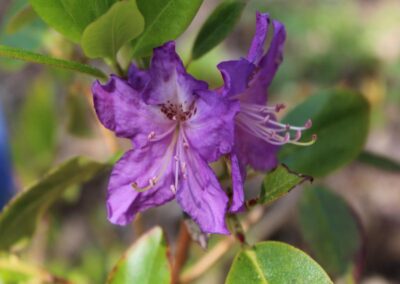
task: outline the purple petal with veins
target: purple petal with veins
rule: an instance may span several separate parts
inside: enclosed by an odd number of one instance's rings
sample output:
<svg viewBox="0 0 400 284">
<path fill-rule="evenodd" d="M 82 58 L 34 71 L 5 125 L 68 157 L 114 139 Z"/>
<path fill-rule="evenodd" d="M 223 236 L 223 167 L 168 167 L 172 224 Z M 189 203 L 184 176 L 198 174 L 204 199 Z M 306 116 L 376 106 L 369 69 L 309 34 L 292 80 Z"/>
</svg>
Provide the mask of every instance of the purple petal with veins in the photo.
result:
<svg viewBox="0 0 400 284">
<path fill-rule="evenodd" d="M 283 59 L 283 51 L 286 38 L 286 31 L 283 24 L 275 20 L 271 21 L 268 14 L 257 13 L 256 30 L 247 57 L 236 60 L 221 62 L 218 66 L 224 81 L 224 85 L 218 89 L 218 93 L 227 100 L 231 102 L 239 102 L 240 110 L 235 119 L 235 142 L 234 151 L 231 155 L 232 168 L 235 169 L 232 178 L 234 194 L 230 210 L 235 211 L 240 207 L 237 203 L 244 202 L 243 193 L 239 191 L 243 189 L 243 183 L 246 171 L 238 169 L 244 169 L 248 165 L 259 171 L 268 171 L 278 164 L 277 153 L 281 145 L 288 143 L 303 145 L 311 145 L 315 140 L 315 136 L 310 142 L 300 142 L 303 132 L 311 127 L 311 121 L 307 121 L 304 126 L 298 127 L 277 122 L 277 113 L 285 106 L 281 104 L 267 107 L 268 89 Z M 268 33 L 272 22 L 273 34 L 269 48 L 264 53 L 264 46 Z"/>
<path fill-rule="evenodd" d="M 229 200 L 207 162 L 216 161 L 222 155 L 227 154 L 232 151 L 234 135 L 234 118 L 239 109 L 239 103 L 227 101 L 209 89 L 205 82 L 197 80 L 187 73 L 175 50 L 175 42 L 169 42 L 155 49 L 149 70 L 140 70 L 132 64 L 126 81 L 113 75 L 105 86 L 96 81 L 92 87 L 96 112 L 103 125 L 114 132 L 119 136 L 131 139 L 135 148 L 127 152 L 115 166 L 109 183 L 107 207 L 109 220 L 114 223 L 124 225 L 130 222 L 137 213 L 162 204 L 176 198 L 183 210 L 191 216 L 205 233 L 229 234 L 224 222 Z"/>
</svg>

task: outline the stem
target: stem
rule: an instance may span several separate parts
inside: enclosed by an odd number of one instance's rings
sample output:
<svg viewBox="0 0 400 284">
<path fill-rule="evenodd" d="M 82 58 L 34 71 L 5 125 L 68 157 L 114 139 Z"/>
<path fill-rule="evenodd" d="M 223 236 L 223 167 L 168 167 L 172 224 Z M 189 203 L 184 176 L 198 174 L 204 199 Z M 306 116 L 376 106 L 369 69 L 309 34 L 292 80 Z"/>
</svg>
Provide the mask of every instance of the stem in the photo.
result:
<svg viewBox="0 0 400 284">
<path fill-rule="evenodd" d="M 179 235 L 177 241 L 177 245 L 175 258 L 173 266 L 172 275 L 172 279 L 171 284 L 175 284 L 179 283 L 179 278 L 180 272 L 185 263 L 187 259 L 190 245 L 191 238 L 185 223 L 183 220 L 181 223 Z"/>
<path fill-rule="evenodd" d="M 241 224 L 239 219 L 236 214 L 231 214 L 230 216 L 229 214 L 228 220 L 230 221 L 232 228 L 233 234 L 237 240 L 241 243 L 242 246 L 248 247 L 251 246 L 247 243 L 244 229 Z"/>
<path fill-rule="evenodd" d="M 123 69 L 117 60 L 118 59 L 113 59 L 112 61 L 111 59 L 111 64 L 114 70 L 120 77 L 124 77 L 125 75 L 125 73 Z"/>
<path fill-rule="evenodd" d="M 142 234 L 143 234 L 145 230 L 144 229 L 142 215 L 141 213 L 138 213 L 133 223 L 133 228 L 135 235 L 135 239 L 139 239 Z"/>
</svg>

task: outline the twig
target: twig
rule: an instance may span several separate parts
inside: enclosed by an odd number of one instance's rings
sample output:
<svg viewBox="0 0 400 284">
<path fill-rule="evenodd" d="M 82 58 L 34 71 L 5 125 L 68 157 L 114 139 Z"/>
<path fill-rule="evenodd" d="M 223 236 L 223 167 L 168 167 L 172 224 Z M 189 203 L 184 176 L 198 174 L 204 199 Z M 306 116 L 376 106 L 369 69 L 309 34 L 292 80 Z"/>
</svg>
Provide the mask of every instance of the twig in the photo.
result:
<svg viewBox="0 0 400 284">
<path fill-rule="evenodd" d="M 145 230 L 143 224 L 142 214 L 140 213 L 138 213 L 133 223 L 133 228 L 136 240 L 140 238 L 140 237 L 144 232 Z"/>
<path fill-rule="evenodd" d="M 182 274 L 180 281 L 182 284 L 190 282 L 202 275 L 205 271 L 212 267 L 235 243 L 235 237 L 230 236 L 220 242 L 212 249 L 208 252 L 195 264 L 192 267 Z M 246 219 L 242 224 L 244 231 L 248 230 L 249 226 L 255 223 L 260 220 L 263 214 L 263 207 L 258 207 L 251 211 L 248 215 Z"/>
<path fill-rule="evenodd" d="M 177 245 L 175 257 L 173 266 L 172 275 L 172 284 L 177 284 L 179 280 L 179 275 L 181 270 L 187 259 L 188 255 L 188 250 L 190 246 L 191 241 L 190 243 L 191 238 L 188 230 L 184 221 L 181 222 L 181 223 L 179 235 L 177 241 Z"/>
<path fill-rule="evenodd" d="M 244 230 L 247 231 L 254 224 L 261 220 L 258 227 L 260 230 L 254 232 L 255 239 L 266 238 L 283 225 L 290 216 L 291 210 L 296 203 L 298 199 L 300 191 L 296 191 L 284 198 L 268 211 L 266 215 L 262 218 L 264 214 L 264 208 L 260 206 L 253 209 L 247 216 L 247 217 L 242 224 Z M 181 284 L 189 283 L 201 276 L 219 260 L 235 243 L 235 237 L 230 236 L 220 242 L 212 249 L 208 252 L 196 263 L 186 271 L 182 275 L 180 279 Z"/>
</svg>

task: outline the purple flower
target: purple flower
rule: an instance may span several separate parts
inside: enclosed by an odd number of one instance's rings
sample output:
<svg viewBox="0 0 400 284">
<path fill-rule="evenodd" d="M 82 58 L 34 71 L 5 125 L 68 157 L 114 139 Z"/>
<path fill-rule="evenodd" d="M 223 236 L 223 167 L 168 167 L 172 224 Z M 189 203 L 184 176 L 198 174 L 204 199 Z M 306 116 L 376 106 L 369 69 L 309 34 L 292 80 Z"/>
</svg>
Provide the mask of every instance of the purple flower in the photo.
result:
<svg viewBox="0 0 400 284">
<path fill-rule="evenodd" d="M 107 205 L 109 221 L 123 226 L 131 221 L 135 214 L 152 207 L 164 204 L 175 197 L 182 209 L 196 221 L 205 233 L 229 234 L 225 222 L 225 216 L 228 204 L 228 199 L 208 163 L 217 160 L 220 156 L 232 152 L 234 133 L 234 117 L 238 110 L 238 104 L 229 102 L 209 90 L 206 83 L 195 79 L 187 73 L 175 50 L 174 41 L 155 49 L 149 70 L 143 71 L 131 66 L 127 80 L 113 76 L 105 86 L 96 81 L 92 88 L 97 115 L 104 126 L 115 132 L 117 136 L 132 139 L 134 149 L 127 151 L 114 167 L 109 182 Z"/>
<path fill-rule="evenodd" d="M 242 208 L 244 200 L 243 185 L 247 164 L 257 170 L 264 171 L 271 169 L 277 165 L 277 152 L 280 146 L 287 143 L 300 144 L 309 144 L 300 142 L 302 131 L 311 127 L 311 121 L 307 121 L 303 127 L 295 127 L 277 122 L 276 115 L 285 105 L 280 104 L 273 106 L 267 106 L 267 90 L 271 83 L 283 58 L 283 50 L 286 37 L 286 33 L 284 25 L 278 21 L 272 20 L 273 32 L 272 39 L 268 50 L 264 53 L 264 46 L 268 33 L 269 26 L 271 22 L 268 14 L 257 13 L 256 31 L 246 58 L 222 62 L 218 66 L 224 80 L 224 86 L 218 91 L 230 101 L 240 101 L 240 110 L 235 119 L 235 145 L 231 157 L 233 188 L 234 194 L 231 208 L 232 212 L 238 211 Z"/>
</svg>

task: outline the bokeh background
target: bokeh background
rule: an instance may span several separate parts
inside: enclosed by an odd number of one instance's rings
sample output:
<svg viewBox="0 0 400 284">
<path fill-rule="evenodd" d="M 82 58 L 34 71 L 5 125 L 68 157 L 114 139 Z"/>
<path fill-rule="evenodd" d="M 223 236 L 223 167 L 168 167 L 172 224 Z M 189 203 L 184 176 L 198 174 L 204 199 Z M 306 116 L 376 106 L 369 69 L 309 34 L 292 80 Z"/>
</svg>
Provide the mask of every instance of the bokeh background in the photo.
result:
<svg viewBox="0 0 400 284">
<path fill-rule="evenodd" d="M 289 110 L 316 92 L 338 86 L 356 90 L 365 96 L 371 105 L 370 131 L 365 149 L 400 162 L 400 2 L 396 0 L 251 0 L 233 32 L 222 44 L 205 56 L 191 64 L 189 71 L 216 87 L 222 83 L 216 65 L 220 61 L 245 55 L 253 34 L 255 25 L 255 10 L 265 11 L 285 24 L 288 32 L 284 61 L 270 89 L 270 101 L 286 103 Z M 84 155 L 105 162 L 130 146 L 127 141 L 117 140 L 106 130 L 100 126 L 94 114 L 90 95 L 91 78 L 40 66 L 0 58 L 0 186 L 0 207 L 14 193 L 20 191 L 41 176 L 54 165 L 70 157 Z M 58 202 L 40 223 L 29 249 L 24 251 L 23 257 L 37 265 L 45 267 L 52 273 L 66 277 L 75 283 L 103 283 L 113 265 L 140 232 L 160 223 L 166 231 L 172 244 L 176 237 L 182 212 L 173 203 L 143 214 L 140 222 L 121 228 L 109 224 L 106 219 L 105 201 L 107 173 L 80 188 L 74 187 L 69 189 L 62 200 Z M 400 283 L 400 172 L 383 170 L 356 160 L 324 179 L 324 184 L 344 198 L 355 213 L 363 229 L 363 248 L 358 261 L 360 283 Z M 14 31 L 7 24 L 10 17 L 26 4 L 25 0 L 0 0 L 0 44 L 16 46 L 62 58 L 83 59 L 82 51 L 46 25 L 33 14 L 28 24 Z M 257 229 L 250 232 L 250 239 L 271 239 L 284 241 L 310 252 L 299 233 L 297 206 L 298 193 L 294 191 L 266 212 Z M 178 50 L 183 58 L 187 58 L 195 36 L 201 25 L 219 1 L 206 0 L 191 26 L 178 41 Z M 198 279 L 196 283 L 223 283 L 236 249 L 232 247 L 231 252 L 210 271 Z M 248 195 L 259 189 L 261 178 L 256 178 L 247 184 Z M 200 246 L 194 243 L 191 259 L 204 254 Z M 208 246 L 212 247 L 220 237 L 212 237 Z M 102 63 L 97 62 L 99 67 L 110 72 Z"/>
</svg>

